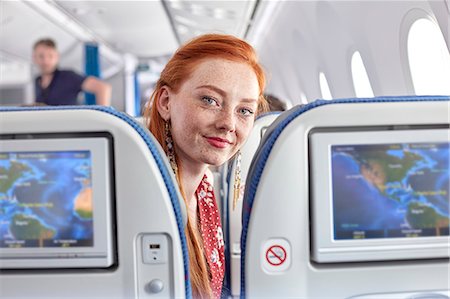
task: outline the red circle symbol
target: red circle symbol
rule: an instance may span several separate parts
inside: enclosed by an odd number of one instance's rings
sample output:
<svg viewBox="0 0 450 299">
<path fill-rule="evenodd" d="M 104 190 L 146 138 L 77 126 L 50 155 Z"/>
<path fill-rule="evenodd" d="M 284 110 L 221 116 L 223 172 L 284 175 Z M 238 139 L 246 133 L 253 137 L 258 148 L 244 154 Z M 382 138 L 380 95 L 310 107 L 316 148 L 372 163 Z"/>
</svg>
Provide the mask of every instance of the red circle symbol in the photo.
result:
<svg viewBox="0 0 450 299">
<path fill-rule="evenodd" d="M 273 266 L 279 266 L 283 264 L 286 260 L 287 256 L 286 251 L 282 246 L 276 245 L 272 245 L 266 252 L 266 259 L 269 264 Z"/>
</svg>

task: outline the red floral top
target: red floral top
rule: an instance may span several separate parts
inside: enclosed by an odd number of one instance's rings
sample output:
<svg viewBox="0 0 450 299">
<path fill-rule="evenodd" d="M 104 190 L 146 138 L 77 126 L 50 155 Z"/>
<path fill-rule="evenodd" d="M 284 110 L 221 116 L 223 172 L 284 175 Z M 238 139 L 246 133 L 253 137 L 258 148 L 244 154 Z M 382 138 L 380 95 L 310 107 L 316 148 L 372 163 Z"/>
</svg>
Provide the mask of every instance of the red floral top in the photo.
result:
<svg viewBox="0 0 450 299">
<path fill-rule="evenodd" d="M 223 235 L 220 218 L 212 186 L 207 180 L 207 176 L 205 175 L 196 191 L 199 214 L 199 220 L 201 233 L 207 261 L 211 274 L 211 286 L 214 298 L 220 298 L 221 294 L 225 268 L 224 245 Z"/>
</svg>

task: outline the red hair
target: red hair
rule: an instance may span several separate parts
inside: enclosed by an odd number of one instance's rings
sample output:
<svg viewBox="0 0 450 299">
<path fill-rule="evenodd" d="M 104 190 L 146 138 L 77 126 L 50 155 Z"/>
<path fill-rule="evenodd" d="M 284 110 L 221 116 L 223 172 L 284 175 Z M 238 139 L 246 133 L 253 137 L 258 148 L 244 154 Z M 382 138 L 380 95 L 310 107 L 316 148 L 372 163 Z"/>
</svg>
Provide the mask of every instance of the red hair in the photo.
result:
<svg viewBox="0 0 450 299">
<path fill-rule="evenodd" d="M 240 39 L 230 35 L 214 34 L 206 34 L 193 39 L 179 48 L 168 62 L 161 74 L 150 100 L 153 105 L 146 105 L 144 113 L 144 118 L 149 129 L 167 153 L 167 147 L 165 143 L 165 121 L 160 115 L 156 107 L 161 95 L 162 89 L 165 85 L 177 93 L 181 86 L 191 75 L 194 69 L 203 61 L 207 59 L 216 58 L 228 60 L 247 64 L 253 69 L 256 75 L 259 87 L 258 112 L 267 111 L 267 103 L 263 96 L 265 85 L 265 74 L 257 59 L 254 49 L 246 42 Z M 210 285 L 210 276 L 207 263 L 204 255 L 202 241 L 197 226 L 188 220 L 186 231 L 186 236 L 189 254 L 190 274 L 194 298 L 212 298 L 212 291 Z M 177 174 L 176 174 L 179 186 L 184 198 L 185 202 L 188 200 L 184 194 L 180 178 L 181 168 Z"/>
</svg>

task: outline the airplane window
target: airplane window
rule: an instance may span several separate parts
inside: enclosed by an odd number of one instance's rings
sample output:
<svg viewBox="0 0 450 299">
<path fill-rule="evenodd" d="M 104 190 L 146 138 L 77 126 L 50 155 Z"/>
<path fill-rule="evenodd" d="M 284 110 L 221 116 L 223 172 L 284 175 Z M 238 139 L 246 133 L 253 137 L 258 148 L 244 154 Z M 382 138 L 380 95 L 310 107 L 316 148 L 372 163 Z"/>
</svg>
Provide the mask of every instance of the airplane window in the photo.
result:
<svg viewBox="0 0 450 299">
<path fill-rule="evenodd" d="M 450 54 L 445 42 L 444 38 L 438 26 L 433 22 L 427 19 L 418 19 L 411 27 L 408 36 L 408 44 L 407 42 L 409 64 L 414 88 L 417 95 L 441 94 L 450 95 Z"/>
<path fill-rule="evenodd" d="M 305 94 L 301 92 L 300 95 L 300 99 L 302 104 L 308 104 L 308 100 Z"/>
<path fill-rule="evenodd" d="M 328 82 L 324 73 L 320 72 L 319 77 L 320 86 L 322 98 L 324 99 L 331 100 L 332 98 Z"/>
<path fill-rule="evenodd" d="M 357 51 L 352 55 L 351 66 L 353 80 L 356 96 L 360 98 L 365 97 L 373 97 L 374 95 L 366 69 L 359 51 Z"/>
</svg>

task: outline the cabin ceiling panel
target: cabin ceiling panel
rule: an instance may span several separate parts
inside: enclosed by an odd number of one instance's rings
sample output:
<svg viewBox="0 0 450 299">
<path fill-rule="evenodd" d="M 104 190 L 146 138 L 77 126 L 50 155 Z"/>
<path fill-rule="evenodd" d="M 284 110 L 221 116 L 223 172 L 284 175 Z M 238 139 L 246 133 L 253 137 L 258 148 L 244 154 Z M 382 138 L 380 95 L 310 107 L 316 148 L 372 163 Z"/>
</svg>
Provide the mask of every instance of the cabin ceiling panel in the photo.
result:
<svg viewBox="0 0 450 299">
<path fill-rule="evenodd" d="M 175 0 L 165 1 L 165 2 L 180 42 L 182 43 L 200 34 L 214 32 L 218 33 L 231 34 L 242 38 L 244 37 L 256 6 L 256 0 L 215 1 L 217 0 L 205 1 Z"/>
<path fill-rule="evenodd" d="M 244 37 L 256 6 L 256 0 L 214 1 L 166 0 L 162 1 L 152 0 L 130 1 L 86 1 L 48 0 L 31 2 L 25 1 L 1 1 L 0 28 L 1 51 L 7 53 L 12 53 L 22 59 L 31 60 L 31 49 L 33 42 L 42 37 L 51 37 L 57 41 L 59 50 L 63 53 L 69 50 L 74 44 L 95 38 L 97 42 L 106 44 L 116 51 L 122 53 L 129 53 L 140 58 L 148 58 L 169 55 L 175 51 L 179 44 L 202 33 L 213 32 L 232 34 L 240 37 Z M 72 34 L 70 30 L 63 25 L 63 17 L 74 21 L 89 33 L 85 38 Z M 53 21 L 54 16 L 47 12 L 46 6 L 58 10 L 57 22 Z"/>
<path fill-rule="evenodd" d="M 120 52 L 125 53 L 130 53 L 139 57 L 150 57 L 164 55 L 172 52 L 176 49 L 178 45 L 170 23 L 161 1 L 55 1 L 58 5 L 74 18 L 92 31 L 94 35 L 100 38 Z"/>
</svg>

